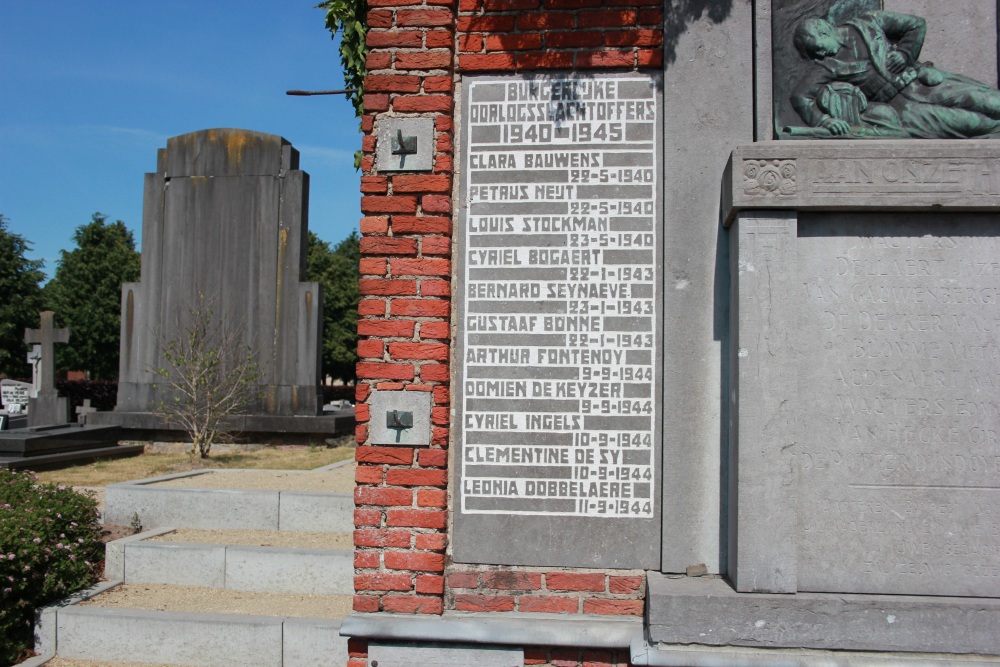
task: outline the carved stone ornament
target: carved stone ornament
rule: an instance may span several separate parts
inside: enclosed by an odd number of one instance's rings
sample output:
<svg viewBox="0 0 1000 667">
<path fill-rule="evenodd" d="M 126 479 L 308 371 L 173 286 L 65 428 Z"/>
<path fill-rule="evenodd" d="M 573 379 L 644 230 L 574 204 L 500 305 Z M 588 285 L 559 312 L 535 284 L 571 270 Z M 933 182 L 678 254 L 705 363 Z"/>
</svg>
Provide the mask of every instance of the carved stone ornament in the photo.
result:
<svg viewBox="0 0 1000 667">
<path fill-rule="evenodd" d="M 751 196 L 790 196 L 796 194 L 796 166 L 794 160 L 744 160 L 743 165 L 743 189 L 745 194 Z"/>
</svg>

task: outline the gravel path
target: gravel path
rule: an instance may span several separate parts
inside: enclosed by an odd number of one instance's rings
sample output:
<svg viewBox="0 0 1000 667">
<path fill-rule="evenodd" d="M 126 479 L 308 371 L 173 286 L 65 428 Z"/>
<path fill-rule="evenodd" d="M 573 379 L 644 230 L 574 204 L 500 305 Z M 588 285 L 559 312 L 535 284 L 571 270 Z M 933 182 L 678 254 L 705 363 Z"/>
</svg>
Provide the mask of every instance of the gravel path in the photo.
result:
<svg viewBox="0 0 1000 667">
<path fill-rule="evenodd" d="M 156 483 L 155 486 L 162 486 L 192 488 L 211 488 L 265 490 L 285 490 L 311 492 L 354 493 L 355 477 L 356 464 L 352 463 L 332 470 L 324 471 L 250 470 L 221 470 L 183 477 Z"/>
<path fill-rule="evenodd" d="M 180 612 L 257 615 L 279 617 L 305 617 L 338 619 L 347 616 L 351 611 L 353 595 L 313 595 L 266 593 L 199 587 L 147 584 L 128 584 L 119 586 L 80 604 L 84 606 L 110 607 Z"/>
<path fill-rule="evenodd" d="M 161 542 L 189 542 L 211 544 L 231 544 L 259 546 L 331 549 L 353 551 L 353 536 L 348 533 L 301 533 L 286 531 L 242 530 L 212 530 L 178 529 L 169 533 L 145 540 Z"/>
</svg>

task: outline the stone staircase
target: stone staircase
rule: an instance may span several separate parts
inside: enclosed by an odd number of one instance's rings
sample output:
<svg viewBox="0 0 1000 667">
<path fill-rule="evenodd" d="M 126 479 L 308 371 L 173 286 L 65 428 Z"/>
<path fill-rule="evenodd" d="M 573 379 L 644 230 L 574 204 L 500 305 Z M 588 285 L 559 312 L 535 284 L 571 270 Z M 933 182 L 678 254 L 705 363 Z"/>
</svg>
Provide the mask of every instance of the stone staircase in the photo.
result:
<svg viewBox="0 0 1000 667">
<path fill-rule="evenodd" d="M 310 472 L 273 471 L 276 481 L 267 488 L 212 488 L 213 471 L 202 471 L 108 486 L 105 493 L 105 521 L 127 525 L 135 519 L 149 530 L 108 544 L 104 583 L 65 604 L 42 610 L 36 636 L 37 665 L 54 655 L 53 665 L 69 667 L 80 661 L 97 661 L 101 664 L 147 663 L 215 667 L 297 667 L 347 664 L 346 639 L 339 637 L 340 622 L 350 611 L 353 592 L 353 494 L 342 491 L 296 490 L 314 471 L 343 476 L 339 486 L 344 489 L 354 482 L 353 464 L 345 463 Z M 227 471 L 229 487 L 240 472 L 267 475 L 259 471 Z"/>
</svg>

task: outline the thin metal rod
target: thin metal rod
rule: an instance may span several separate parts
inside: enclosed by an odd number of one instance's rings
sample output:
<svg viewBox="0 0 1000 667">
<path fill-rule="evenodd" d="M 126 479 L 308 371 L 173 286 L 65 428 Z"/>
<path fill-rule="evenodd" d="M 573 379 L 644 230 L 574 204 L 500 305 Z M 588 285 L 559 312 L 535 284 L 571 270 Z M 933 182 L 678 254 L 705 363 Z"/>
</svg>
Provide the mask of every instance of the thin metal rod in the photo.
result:
<svg viewBox="0 0 1000 667">
<path fill-rule="evenodd" d="M 358 91 L 356 89 L 345 89 L 341 90 L 323 90 L 317 91 L 295 90 L 287 90 L 285 95 L 294 96 L 304 96 L 327 95 L 352 94 Z"/>
</svg>

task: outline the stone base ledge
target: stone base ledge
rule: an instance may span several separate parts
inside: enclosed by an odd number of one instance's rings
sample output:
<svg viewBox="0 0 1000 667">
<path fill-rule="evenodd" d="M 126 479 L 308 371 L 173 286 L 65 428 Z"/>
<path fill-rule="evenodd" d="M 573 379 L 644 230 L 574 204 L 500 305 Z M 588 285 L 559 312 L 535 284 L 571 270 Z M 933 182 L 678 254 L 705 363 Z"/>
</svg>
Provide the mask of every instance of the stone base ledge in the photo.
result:
<svg viewBox="0 0 1000 667">
<path fill-rule="evenodd" d="M 642 639 L 643 623 L 641 618 L 628 618 L 588 615 L 535 614 L 512 612 L 508 613 L 447 613 L 441 616 L 428 616 L 378 613 L 374 614 L 351 613 L 341 624 L 341 635 L 371 640 L 417 641 L 431 643 L 452 643 L 470 645 L 575 647 L 605 649 L 627 649 L 635 639 Z"/>
<path fill-rule="evenodd" d="M 354 409 L 350 408 L 339 412 L 313 416 L 251 415 L 232 417 L 225 427 L 237 433 L 276 433 L 338 435 L 353 433 L 355 426 Z M 125 429 L 147 432 L 168 431 L 184 431 L 180 425 L 168 422 L 158 415 L 153 413 L 107 411 L 88 414 L 88 424 L 115 425 Z M 128 433 L 125 437 L 131 437 Z"/>
<path fill-rule="evenodd" d="M 673 578 L 651 572 L 648 576 L 648 638 L 649 643 L 700 645 L 723 647 L 792 648 L 829 650 L 1000 656 L 1000 599 L 983 598 L 807 593 L 788 594 L 738 593 L 723 579 Z"/>
</svg>

